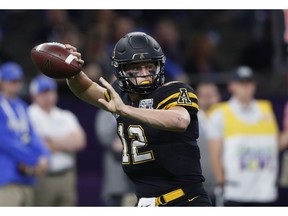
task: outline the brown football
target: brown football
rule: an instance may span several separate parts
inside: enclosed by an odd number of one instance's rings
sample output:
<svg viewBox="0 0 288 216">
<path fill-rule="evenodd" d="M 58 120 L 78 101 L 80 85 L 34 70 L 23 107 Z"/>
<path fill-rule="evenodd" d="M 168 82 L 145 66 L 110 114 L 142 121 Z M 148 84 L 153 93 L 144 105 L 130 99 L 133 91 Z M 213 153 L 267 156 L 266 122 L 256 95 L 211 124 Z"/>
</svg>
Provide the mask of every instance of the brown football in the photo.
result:
<svg viewBox="0 0 288 216">
<path fill-rule="evenodd" d="M 69 52 L 65 47 L 65 45 L 57 42 L 46 42 L 48 43 L 43 43 L 32 48 L 31 52 L 31 56 L 32 60 L 35 65 L 41 72 L 47 76 L 55 79 L 59 79 L 68 78 L 77 74 L 81 71 L 81 65 L 76 61 L 76 57 Z"/>
</svg>

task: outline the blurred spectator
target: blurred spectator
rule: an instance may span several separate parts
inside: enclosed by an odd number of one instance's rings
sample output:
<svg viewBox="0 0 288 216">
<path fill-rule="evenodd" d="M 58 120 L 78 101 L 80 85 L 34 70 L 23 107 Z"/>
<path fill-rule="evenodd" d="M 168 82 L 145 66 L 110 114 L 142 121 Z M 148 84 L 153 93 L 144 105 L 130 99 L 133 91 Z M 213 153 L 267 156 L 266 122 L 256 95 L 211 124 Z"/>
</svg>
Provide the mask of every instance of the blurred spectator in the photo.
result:
<svg viewBox="0 0 288 216">
<path fill-rule="evenodd" d="M 115 44 L 119 39 L 128 33 L 134 31 L 136 27 L 136 25 L 133 19 L 129 18 L 131 17 L 118 16 L 114 22 L 113 21 L 112 38 L 111 44 Z M 110 52 L 108 53 L 113 53 L 111 52 Z"/>
<path fill-rule="evenodd" d="M 223 71 L 220 71 L 220 67 L 217 63 L 215 59 L 215 52 L 217 40 L 216 36 L 211 33 L 201 33 L 194 36 L 196 37 L 191 37 L 190 41 L 186 49 L 187 60 L 186 61 L 185 68 L 189 74 L 197 74 L 202 77 L 207 78 L 212 77 L 213 78 L 214 73 L 218 73 Z"/>
<path fill-rule="evenodd" d="M 1 64 L 6 61 L 8 61 L 9 58 L 8 57 L 6 53 L 4 51 L 3 53 L 2 44 L 2 40 L 4 32 L 3 31 L 1 27 L 1 22 L 0 25 L 0 51 L 1 49 L 0 56 L 0 64 Z"/>
<path fill-rule="evenodd" d="M 87 62 L 95 62 L 101 65 L 101 67 L 105 68 L 110 68 L 110 69 L 106 69 L 111 71 L 111 64 L 110 61 L 108 53 L 109 35 L 109 30 L 107 26 L 103 25 L 97 23 L 90 27 L 88 31 L 86 32 L 85 37 L 85 44 L 84 51 L 83 55 L 84 55 Z"/>
<path fill-rule="evenodd" d="M 40 33 L 40 38 L 39 38 L 42 42 L 45 41 L 59 41 L 60 36 L 64 32 L 66 27 L 71 24 L 70 18 L 67 10 L 45 10 L 43 14 L 44 20 L 44 25 L 42 30 Z"/>
<path fill-rule="evenodd" d="M 85 36 L 86 36 L 85 41 L 85 53 L 84 53 L 86 61 L 91 62 L 95 61 L 101 65 L 106 70 L 105 64 L 111 66 L 108 51 L 109 43 L 113 29 L 113 24 L 117 19 L 117 15 L 116 11 L 110 10 L 95 10 L 87 15 L 87 24 Z"/>
<path fill-rule="evenodd" d="M 29 115 L 38 133 L 42 138 L 52 153 L 48 171 L 45 175 L 40 177 L 36 189 L 36 206 L 76 206 L 78 197 L 77 190 L 76 153 L 85 147 L 85 134 L 76 117 L 73 113 L 67 110 L 63 110 L 56 106 L 58 97 L 57 92 L 57 86 L 55 81 L 41 74 L 33 79 L 30 85 L 30 92 L 33 102 L 29 107 Z"/>
<path fill-rule="evenodd" d="M 235 69 L 228 84 L 228 88 L 231 94 L 230 100 L 219 105 L 210 115 L 207 130 L 211 156 L 211 160 L 216 182 L 219 187 L 223 187 L 224 206 L 274 206 L 277 198 L 277 191 L 276 184 L 278 168 L 278 127 L 270 101 L 263 100 L 256 100 L 254 96 L 256 89 L 256 84 L 253 77 L 253 71 L 248 67 L 242 66 Z"/>
<path fill-rule="evenodd" d="M 162 48 L 165 52 L 172 60 L 177 62 L 179 64 L 183 64 L 184 62 L 182 56 L 183 50 L 181 50 L 182 46 L 181 42 L 182 44 L 180 33 L 180 29 L 178 29 L 177 24 L 170 18 L 163 18 L 159 20 L 155 23 L 154 30 L 154 34 L 155 38 L 161 45 Z"/>
<path fill-rule="evenodd" d="M 173 61 L 168 57 L 167 56 L 164 68 L 165 72 L 165 82 L 174 81 L 180 81 L 184 83 L 190 83 L 189 78 L 184 70 L 180 65 Z"/>
<path fill-rule="evenodd" d="M 34 131 L 27 113 L 27 104 L 17 96 L 21 90 L 23 75 L 23 71 L 20 65 L 14 62 L 7 62 L 1 65 L 0 72 L 0 140 L 0 168 L 1 172 L 0 177 L 0 206 L 32 206 L 34 203 L 34 190 L 33 188 L 36 180 L 35 176 L 41 174 L 47 170 L 49 152 L 44 144 Z"/>
<path fill-rule="evenodd" d="M 208 119 L 209 114 L 213 109 L 213 108 L 220 100 L 220 94 L 217 85 L 211 82 L 205 82 L 203 81 L 197 85 L 196 90 L 197 95 L 198 99 L 199 109 L 198 113 L 199 127 L 199 135 L 198 144 L 200 149 L 201 157 L 201 166 L 203 174 L 205 178 L 204 187 L 209 195 L 213 205 L 215 205 L 214 189 L 215 185 L 215 181 L 211 165 L 209 149 L 207 137 L 206 138 Z"/>
<path fill-rule="evenodd" d="M 87 15 L 86 17 L 87 29 L 96 24 L 96 25 L 100 24 L 101 25 L 107 26 L 108 30 L 109 29 L 112 27 L 113 23 L 117 18 L 117 11 L 115 10 L 93 10 L 89 11 L 85 11 L 85 12 Z"/>
<path fill-rule="evenodd" d="M 286 9 L 287 10 L 283 10 L 284 18 L 284 32 L 283 37 L 286 44 L 288 44 L 288 10 Z"/>
<path fill-rule="evenodd" d="M 170 18 L 163 18 L 158 21 L 154 27 L 154 36 L 161 46 L 166 56 L 166 61 L 164 69 L 165 71 L 165 78 L 166 82 L 176 80 L 181 81 L 185 83 L 189 83 L 189 78 L 183 68 L 184 60 L 183 55 L 183 48 L 181 45 L 181 40 L 177 26 Z"/>
<path fill-rule="evenodd" d="M 132 183 L 130 181 L 124 172 L 121 165 L 122 157 L 122 146 L 120 138 L 117 135 L 117 123 L 115 117 L 109 112 L 103 110 L 99 110 L 96 116 L 95 123 L 95 132 L 102 146 L 104 151 L 103 162 L 103 166 L 104 173 L 102 183 L 102 192 L 101 196 L 105 206 L 136 206 L 137 200 Z"/>
<path fill-rule="evenodd" d="M 59 37 L 57 41 L 58 42 L 65 44 L 70 44 L 76 47 L 77 47 L 78 50 L 82 50 L 83 48 L 83 36 L 77 27 L 77 26 L 70 24 L 68 24 L 63 27 L 61 34 L 59 31 Z"/>
<path fill-rule="evenodd" d="M 288 192 L 288 103 L 287 101 L 284 108 L 283 117 L 283 130 L 280 135 L 280 157 L 281 155 L 279 174 L 279 183 L 278 181 L 279 187 L 279 194 L 278 205 L 283 206 L 288 206 L 287 196 Z"/>
<path fill-rule="evenodd" d="M 272 16 L 270 11 L 257 10 L 252 13 L 254 18 L 250 22 L 251 27 L 251 31 L 247 38 L 247 41 L 239 58 L 238 63 L 241 64 L 247 65 L 253 68 L 257 71 L 261 71 L 263 73 L 269 73 L 272 68 L 273 60 L 275 64 L 276 51 L 277 52 L 273 46 L 273 34 L 271 28 L 277 28 L 272 26 L 271 22 L 266 21 Z"/>
<path fill-rule="evenodd" d="M 102 68 L 101 67 L 98 63 L 94 62 L 93 62 L 86 64 L 86 65 L 83 69 L 87 75 L 89 77 L 94 81 L 98 81 L 100 77 L 104 77 L 105 79 L 109 80 L 110 77 L 105 75 L 103 72 Z"/>
</svg>

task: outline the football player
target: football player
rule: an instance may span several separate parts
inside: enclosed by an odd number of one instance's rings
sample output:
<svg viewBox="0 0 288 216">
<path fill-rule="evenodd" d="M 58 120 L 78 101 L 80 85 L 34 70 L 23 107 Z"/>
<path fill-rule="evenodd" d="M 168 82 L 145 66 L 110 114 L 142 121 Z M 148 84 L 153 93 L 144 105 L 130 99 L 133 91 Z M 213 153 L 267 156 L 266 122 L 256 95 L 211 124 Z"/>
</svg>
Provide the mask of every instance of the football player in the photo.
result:
<svg viewBox="0 0 288 216">
<path fill-rule="evenodd" d="M 210 206 L 211 202 L 203 186 L 204 177 L 201 172 L 199 148 L 197 144 L 198 132 L 198 123 L 197 114 L 198 108 L 196 92 L 188 85 L 177 81 L 164 83 L 164 72 L 165 56 L 159 44 L 155 39 L 143 32 L 133 32 L 127 34 L 118 41 L 112 54 L 112 62 L 117 80 L 111 85 L 101 77 L 99 85 L 87 77 L 83 71 L 77 75 L 67 79 L 67 83 L 73 93 L 80 98 L 89 103 L 113 113 L 118 122 L 118 134 L 123 144 L 122 163 L 125 172 L 134 183 L 138 200 L 138 206 Z M 80 64 L 85 63 L 75 48 L 67 43 L 66 47 L 77 57 Z"/>
</svg>

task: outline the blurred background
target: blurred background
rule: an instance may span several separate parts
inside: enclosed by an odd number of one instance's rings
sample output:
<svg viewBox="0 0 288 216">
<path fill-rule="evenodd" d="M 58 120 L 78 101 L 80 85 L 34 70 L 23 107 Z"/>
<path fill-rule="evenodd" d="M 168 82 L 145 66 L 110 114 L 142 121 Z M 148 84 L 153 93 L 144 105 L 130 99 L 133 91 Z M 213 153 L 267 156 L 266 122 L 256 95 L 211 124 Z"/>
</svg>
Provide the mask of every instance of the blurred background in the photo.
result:
<svg viewBox="0 0 288 216">
<path fill-rule="evenodd" d="M 51 41 L 69 43 L 74 46 L 82 53 L 82 57 L 85 61 L 84 70 L 93 80 L 97 80 L 101 75 L 110 81 L 113 73 L 110 61 L 110 55 L 115 44 L 122 36 L 131 31 L 144 31 L 154 37 L 159 42 L 167 57 L 167 63 L 165 67 L 167 81 L 175 79 L 184 81 L 194 87 L 203 79 L 215 82 L 219 87 L 223 100 L 228 98 L 226 83 L 231 70 L 239 65 L 248 65 L 256 72 L 258 88 L 256 97 L 271 100 L 281 130 L 282 128 L 284 106 L 287 100 L 288 80 L 288 57 L 287 53 L 288 35 L 288 28 L 285 41 L 284 34 L 288 21 L 285 22 L 284 10 L 0 10 L 0 64 L 6 61 L 15 61 L 22 65 L 25 71 L 25 84 L 21 96 L 30 104 L 28 86 L 32 78 L 39 74 L 30 58 L 30 50 L 38 44 Z M 102 148 L 95 132 L 95 120 L 98 110 L 94 107 L 79 100 L 70 92 L 64 80 L 57 80 L 59 87 L 59 100 L 58 105 L 75 113 L 87 134 L 87 146 L 85 150 L 79 153 L 77 158 L 79 199 L 78 206 L 99 206 L 103 205 L 100 197 L 103 172 Z"/>
</svg>

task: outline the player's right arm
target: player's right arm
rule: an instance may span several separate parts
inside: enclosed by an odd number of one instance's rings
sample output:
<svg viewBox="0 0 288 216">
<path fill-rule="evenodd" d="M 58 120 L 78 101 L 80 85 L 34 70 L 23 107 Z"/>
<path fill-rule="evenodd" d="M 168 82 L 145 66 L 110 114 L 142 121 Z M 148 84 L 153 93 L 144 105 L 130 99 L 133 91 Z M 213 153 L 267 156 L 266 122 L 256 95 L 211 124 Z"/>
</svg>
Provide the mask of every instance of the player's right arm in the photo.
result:
<svg viewBox="0 0 288 216">
<path fill-rule="evenodd" d="M 88 103 L 103 109 L 105 109 L 105 107 L 97 101 L 101 98 L 105 100 L 104 93 L 107 90 L 95 82 L 93 82 L 82 70 L 80 73 L 75 76 L 66 79 L 68 85 L 71 91 L 78 97 Z"/>
<path fill-rule="evenodd" d="M 107 90 L 95 82 L 93 82 L 82 70 L 80 73 L 72 77 L 66 79 L 67 84 L 72 92 L 78 97 L 88 103 L 103 109 L 105 109 L 105 108 L 102 104 L 97 101 L 100 99 L 105 99 L 104 93 Z M 78 53 L 76 48 L 68 44 L 66 44 L 65 43 L 66 49 L 70 50 L 71 54 L 72 54 L 77 57 L 77 61 L 83 66 L 84 62 L 81 58 L 81 54 L 79 52 Z"/>
</svg>

